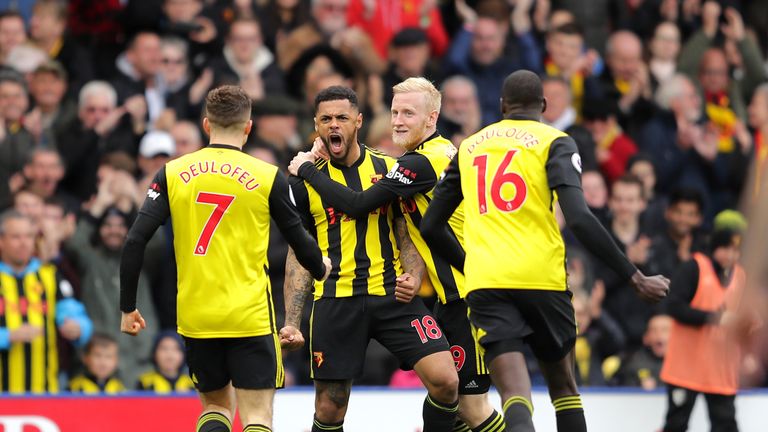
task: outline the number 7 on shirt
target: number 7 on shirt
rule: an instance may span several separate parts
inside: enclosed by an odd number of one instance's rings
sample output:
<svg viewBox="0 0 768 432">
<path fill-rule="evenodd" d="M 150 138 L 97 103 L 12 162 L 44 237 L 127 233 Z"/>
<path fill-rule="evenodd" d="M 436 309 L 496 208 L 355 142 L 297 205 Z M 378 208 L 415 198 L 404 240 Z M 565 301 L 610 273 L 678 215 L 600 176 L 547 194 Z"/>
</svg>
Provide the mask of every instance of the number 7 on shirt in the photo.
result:
<svg viewBox="0 0 768 432">
<path fill-rule="evenodd" d="M 201 233 L 194 250 L 194 255 L 206 256 L 211 239 L 228 208 L 235 199 L 235 195 L 229 195 L 206 192 L 199 192 L 196 199 L 196 203 L 216 206 L 209 217 Z"/>
</svg>

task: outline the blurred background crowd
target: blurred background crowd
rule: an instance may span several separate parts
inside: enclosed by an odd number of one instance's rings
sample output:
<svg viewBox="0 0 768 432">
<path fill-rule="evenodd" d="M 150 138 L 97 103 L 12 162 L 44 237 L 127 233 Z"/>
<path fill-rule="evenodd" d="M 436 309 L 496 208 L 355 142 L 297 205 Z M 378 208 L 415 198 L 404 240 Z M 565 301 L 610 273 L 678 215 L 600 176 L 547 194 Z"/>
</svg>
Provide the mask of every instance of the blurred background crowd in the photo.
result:
<svg viewBox="0 0 768 432">
<path fill-rule="evenodd" d="M 201 148 L 207 141 L 200 128 L 201 104 L 208 90 L 222 84 L 240 84 L 252 98 L 254 128 L 243 151 L 285 169 L 294 154 L 309 147 L 314 137 L 312 101 L 320 89 L 337 84 L 354 87 L 363 105 L 362 142 L 397 157 L 401 151 L 392 143 L 388 109 L 393 85 L 411 76 L 426 76 L 442 90 L 443 99 L 438 131 L 458 146 L 464 138 L 500 118 L 500 87 L 507 74 L 524 67 L 542 75 L 548 105 L 542 121 L 570 134 L 579 146 L 583 167 L 583 189 L 589 206 L 633 262 L 647 274 L 660 273 L 670 277 L 695 253 L 710 251 L 710 233 L 717 229 L 744 231 L 747 221 L 735 211 L 748 183 L 766 173 L 768 153 L 768 2 L 727 0 L 119 0 L 0 0 L 0 209 L 12 208 L 31 219 L 31 242 L 14 238 L 20 224 L 4 227 L 0 233 L 0 272 L 12 274 L 10 263 L 53 263 L 73 298 L 83 305 L 94 334 L 86 345 L 86 325 L 71 334 L 60 328 L 57 350 L 61 387 L 89 391 L 82 378 L 100 381 L 102 390 L 166 389 L 152 382 L 160 373 L 178 390 L 192 388 L 183 372 L 183 349 L 175 331 L 175 270 L 170 223 L 157 232 L 147 250 L 138 300 L 149 327 L 136 338 L 119 335 L 119 261 L 122 244 L 154 174 L 169 160 Z M 587 252 L 566 230 L 569 278 L 581 334 L 576 345 L 577 375 L 581 384 L 656 387 L 672 321 L 686 314 L 689 298 L 671 296 L 662 305 L 650 306 L 637 300 L 631 287 Z M 381 346 L 371 344 L 365 375 L 357 384 L 405 386 L 419 385 Z M 275 229 L 270 238 L 270 271 L 278 315 L 282 315 L 283 272 L 287 245 Z M 307 352 L 285 354 L 289 385 L 310 384 Z M 6 356 L 12 343 L 31 343 L 38 333 L 9 331 L 4 317 L 0 323 L 0 356 Z M 753 385 L 765 383 L 757 357 L 746 354 L 744 371 Z M 433 291 L 425 284 L 421 293 L 425 302 L 434 302 Z M 542 383 L 532 361 L 533 383 Z M 717 325 L 717 313 L 703 319 Z"/>
</svg>

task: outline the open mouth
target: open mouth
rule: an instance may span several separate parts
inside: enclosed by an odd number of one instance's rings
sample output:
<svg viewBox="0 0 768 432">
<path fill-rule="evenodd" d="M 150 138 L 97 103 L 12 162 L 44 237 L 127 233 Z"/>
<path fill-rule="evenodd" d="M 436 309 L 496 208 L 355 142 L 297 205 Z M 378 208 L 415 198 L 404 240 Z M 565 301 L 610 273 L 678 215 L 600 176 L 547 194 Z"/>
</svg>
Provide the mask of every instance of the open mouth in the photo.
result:
<svg viewBox="0 0 768 432">
<path fill-rule="evenodd" d="M 329 150 L 333 153 L 341 153 L 343 148 L 343 139 L 341 135 L 336 133 L 331 133 L 328 137 L 328 142 Z"/>
</svg>

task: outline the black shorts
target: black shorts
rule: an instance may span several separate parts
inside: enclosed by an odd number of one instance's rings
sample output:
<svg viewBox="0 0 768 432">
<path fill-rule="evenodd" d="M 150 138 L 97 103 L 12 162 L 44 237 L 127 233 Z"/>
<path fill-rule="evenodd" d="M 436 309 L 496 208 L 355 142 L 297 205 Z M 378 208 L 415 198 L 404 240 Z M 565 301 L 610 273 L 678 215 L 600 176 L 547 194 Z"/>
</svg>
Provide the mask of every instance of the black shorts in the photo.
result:
<svg viewBox="0 0 768 432">
<path fill-rule="evenodd" d="M 470 292 L 466 300 L 470 309 L 470 320 L 477 330 L 478 341 L 485 350 L 485 361 L 488 365 L 494 357 L 507 352 L 520 351 L 525 343 L 529 345 L 536 357 L 543 362 L 554 362 L 563 359 L 573 348 L 577 335 L 574 311 L 571 299 L 572 295 L 571 291 L 556 291 L 521 289 L 483 289 Z"/>
<path fill-rule="evenodd" d="M 185 342 L 186 360 L 189 370 L 189 374 L 197 390 L 204 393 L 221 389 L 231 381 L 234 388 L 247 389 L 267 389 L 282 388 L 284 383 L 284 373 L 279 342 L 276 335 L 269 335 L 239 338 L 223 338 L 201 339 L 184 337 Z"/>
<path fill-rule="evenodd" d="M 491 384 L 491 380 L 481 354 L 482 349 L 478 346 L 473 335 L 473 331 L 468 318 L 468 309 L 464 300 L 459 299 L 443 304 L 438 301 L 434 308 L 434 313 L 439 325 L 443 330 L 450 346 L 450 350 L 456 366 L 459 378 L 459 394 L 483 394 L 488 392 Z"/>
<path fill-rule="evenodd" d="M 448 344 L 442 331 L 419 297 L 408 303 L 398 303 L 393 295 L 381 296 L 362 295 L 342 298 L 322 298 L 314 301 L 311 322 L 310 347 L 312 355 L 312 378 L 324 380 L 350 380 L 358 377 L 362 374 L 366 350 L 370 339 L 375 339 L 397 357 L 405 369 L 411 368 L 422 358 L 434 353 L 448 350 Z"/>
</svg>

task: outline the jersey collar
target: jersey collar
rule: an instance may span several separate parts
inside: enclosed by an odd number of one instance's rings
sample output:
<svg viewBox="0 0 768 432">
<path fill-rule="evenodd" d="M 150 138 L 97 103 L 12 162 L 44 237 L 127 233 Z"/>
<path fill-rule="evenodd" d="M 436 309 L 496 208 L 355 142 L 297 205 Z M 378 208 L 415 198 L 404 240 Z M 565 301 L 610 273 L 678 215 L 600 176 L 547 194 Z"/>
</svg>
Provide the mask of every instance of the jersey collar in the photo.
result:
<svg viewBox="0 0 768 432">
<path fill-rule="evenodd" d="M 0 273 L 4 273 L 12 275 L 16 277 L 22 277 L 29 273 L 33 273 L 37 272 L 40 268 L 41 264 L 40 260 L 36 258 L 32 258 L 29 263 L 24 270 L 18 273 L 15 272 L 12 267 L 4 262 L 0 261 Z"/>
<path fill-rule="evenodd" d="M 211 143 L 206 147 L 211 148 L 230 149 L 238 151 L 244 151 L 242 149 L 235 146 L 225 144 L 221 144 Z"/>
<path fill-rule="evenodd" d="M 366 146 L 358 141 L 357 144 L 360 148 L 360 155 L 358 159 L 349 167 L 330 161 L 331 165 L 338 169 L 342 170 L 347 169 L 354 169 L 361 165 L 365 159 L 366 155 Z"/>
<path fill-rule="evenodd" d="M 514 114 L 507 117 L 505 117 L 504 120 L 528 120 L 533 121 L 540 122 L 540 119 L 523 114 Z"/>
<path fill-rule="evenodd" d="M 411 151 L 414 151 L 419 149 L 423 149 L 424 145 L 428 142 L 436 138 L 440 137 L 440 135 L 436 130 L 434 133 L 423 141 Z"/>
</svg>

